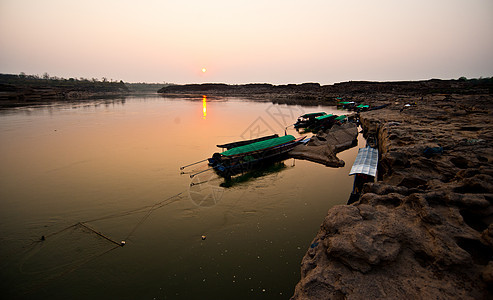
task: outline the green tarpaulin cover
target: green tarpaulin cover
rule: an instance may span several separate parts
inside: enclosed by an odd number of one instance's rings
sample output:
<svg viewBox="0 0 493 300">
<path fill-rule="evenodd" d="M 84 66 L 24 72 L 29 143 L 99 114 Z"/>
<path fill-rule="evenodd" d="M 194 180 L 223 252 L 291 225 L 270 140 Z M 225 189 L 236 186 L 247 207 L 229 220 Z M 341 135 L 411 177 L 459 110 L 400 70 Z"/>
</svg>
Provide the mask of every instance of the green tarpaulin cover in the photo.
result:
<svg viewBox="0 0 493 300">
<path fill-rule="evenodd" d="M 329 115 L 319 116 L 321 117 L 316 117 L 315 119 L 320 121 L 321 120 L 334 116 L 331 114 L 327 114 Z"/>
<path fill-rule="evenodd" d="M 347 117 L 344 115 L 343 115 L 336 117 L 335 120 L 339 121 L 342 120 L 343 120 Z"/>
<path fill-rule="evenodd" d="M 356 107 L 358 108 L 369 108 L 369 105 L 365 105 L 361 104 Z"/>
<path fill-rule="evenodd" d="M 231 156 L 260 150 L 268 148 L 277 146 L 295 140 L 295 137 L 291 135 L 287 135 L 263 141 L 257 142 L 250 144 L 238 147 L 233 148 L 223 152 L 219 154 L 226 156 Z"/>
<path fill-rule="evenodd" d="M 324 115 L 327 113 L 323 112 L 317 112 L 315 113 L 308 113 L 301 116 L 301 117 L 306 118 L 311 117 L 309 116 L 320 115 Z"/>
</svg>

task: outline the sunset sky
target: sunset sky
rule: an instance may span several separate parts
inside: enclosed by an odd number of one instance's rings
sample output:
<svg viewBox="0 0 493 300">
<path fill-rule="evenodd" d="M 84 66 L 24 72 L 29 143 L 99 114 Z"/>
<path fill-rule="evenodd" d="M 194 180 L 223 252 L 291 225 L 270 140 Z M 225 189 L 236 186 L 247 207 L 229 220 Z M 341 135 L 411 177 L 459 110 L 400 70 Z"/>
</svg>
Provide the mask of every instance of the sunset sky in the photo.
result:
<svg viewBox="0 0 493 300">
<path fill-rule="evenodd" d="M 294 1 L 290 0 L 263 1 L 257 0 L 166 1 L 162 0 L 0 0 L 0 73 L 49 74 L 53 76 L 65 77 L 108 78 L 130 82 L 156 82 L 191 83 L 213 82 L 238 83 L 265 82 L 276 84 L 289 83 L 316 82 L 323 84 L 352 80 L 388 81 L 439 78 L 445 79 L 462 77 L 475 78 L 493 76 L 493 1 L 489 0 L 319 0 Z"/>
</svg>

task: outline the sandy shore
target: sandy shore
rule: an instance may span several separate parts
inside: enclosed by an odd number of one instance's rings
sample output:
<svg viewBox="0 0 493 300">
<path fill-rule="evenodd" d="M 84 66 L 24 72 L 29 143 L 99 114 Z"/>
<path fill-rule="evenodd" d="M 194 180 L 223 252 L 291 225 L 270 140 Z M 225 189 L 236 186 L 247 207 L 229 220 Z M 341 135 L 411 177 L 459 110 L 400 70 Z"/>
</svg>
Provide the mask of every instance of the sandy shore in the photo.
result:
<svg viewBox="0 0 493 300">
<path fill-rule="evenodd" d="M 362 128 L 378 136 L 380 157 L 377 182 L 366 185 L 359 201 L 351 205 L 336 206 L 330 210 L 301 263 L 301 278 L 291 299 L 410 299 L 492 299 L 493 280 L 493 95 L 485 93 L 465 95 L 451 94 L 423 94 L 415 96 L 403 96 L 387 92 L 379 95 L 374 94 L 370 97 L 360 96 L 360 100 L 370 105 L 391 104 L 385 109 L 361 113 Z"/>
</svg>

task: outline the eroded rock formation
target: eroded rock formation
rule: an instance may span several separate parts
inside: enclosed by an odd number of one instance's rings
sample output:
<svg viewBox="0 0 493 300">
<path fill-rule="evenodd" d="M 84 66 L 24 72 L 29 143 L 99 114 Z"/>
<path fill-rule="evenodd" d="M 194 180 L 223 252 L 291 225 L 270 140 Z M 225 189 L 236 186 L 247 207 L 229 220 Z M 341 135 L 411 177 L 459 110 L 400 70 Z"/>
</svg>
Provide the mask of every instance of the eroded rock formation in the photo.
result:
<svg viewBox="0 0 493 300">
<path fill-rule="evenodd" d="M 346 163 L 335 155 L 342 151 L 352 147 L 357 144 L 358 129 L 355 123 L 346 123 L 341 125 L 335 125 L 326 132 L 321 131 L 311 137 L 310 141 L 305 145 L 298 145 L 290 151 L 289 155 L 295 158 L 308 160 L 323 164 L 327 166 L 336 167 L 343 167 Z"/>
<path fill-rule="evenodd" d="M 365 185 L 360 199 L 352 205 L 341 205 L 331 209 L 302 261 L 301 277 L 292 299 L 462 299 L 491 299 L 493 280 L 493 108 L 493 97 L 489 95 L 434 95 L 415 99 L 390 96 L 380 98 L 385 101 L 368 101 L 373 105 L 392 103 L 388 108 L 361 114 L 362 127 L 378 136 L 380 157 L 378 181 Z"/>
</svg>

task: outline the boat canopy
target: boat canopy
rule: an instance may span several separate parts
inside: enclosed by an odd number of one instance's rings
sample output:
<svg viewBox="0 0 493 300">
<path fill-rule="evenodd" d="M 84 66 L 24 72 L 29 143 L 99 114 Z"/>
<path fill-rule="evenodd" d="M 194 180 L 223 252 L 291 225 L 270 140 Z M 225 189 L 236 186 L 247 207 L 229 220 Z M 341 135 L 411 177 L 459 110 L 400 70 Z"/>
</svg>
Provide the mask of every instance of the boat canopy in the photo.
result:
<svg viewBox="0 0 493 300">
<path fill-rule="evenodd" d="M 342 115 L 335 118 L 336 121 L 340 121 L 345 119 L 348 118 L 344 115 Z"/>
<path fill-rule="evenodd" d="M 365 105 L 361 104 L 356 107 L 358 108 L 369 108 L 369 105 Z"/>
<path fill-rule="evenodd" d="M 370 147 L 360 148 L 354 163 L 349 174 L 350 175 L 360 174 L 364 174 L 375 177 L 377 172 L 378 160 L 378 150 Z"/>
<path fill-rule="evenodd" d="M 257 142 L 250 144 L 233 148 L 230 149 L 219 154 L 226 156 L 230 156 L 242 154 L 250 152 L 262 150 L 268 148 L 274 147 L 288 142 L 294 141 L 295 137 L 291 135 L 283 136 L 266 140 Z"/>
<path fill-rule="evenodd" d="M 232 148 L 233 148 L 257 142 L 274 138 L 279 137 L 278 133 L 273 135 L 271 135 L 258 138 L 249 140 L 245 140 L 241 141 L 233 142 L 225 144 L 215 145 L 220 148 L 225 148 L 228 150 Z"/>
<path fill-rule="evenodd" d="M 307 118 L 317 116 L 322 116 L 327 114 L 324 112 L 316 112 L 314 113 L 309 113 L 299 116 L 302 118 Z"/>
<path fill-rule="evenodd" d="M 321 120 L 325 120 L 323 119 L 329 118 L 333 116 L 333 114 L 327 114 L 329 115 L 325 115 L 317 117 L 315 119 L 320 121 Z"/>
<path fill-rule="evenodd" d="M 344 102 L 339 102 L 339 104 L 344 105 L 349 104 L 353 104 L 356 102 L 352 101 L 342 101 Z"/>
</svg>

